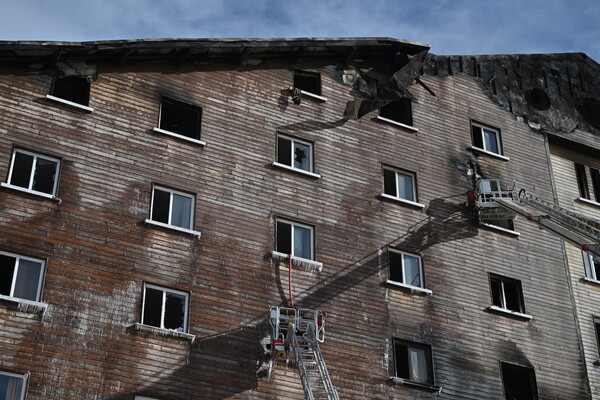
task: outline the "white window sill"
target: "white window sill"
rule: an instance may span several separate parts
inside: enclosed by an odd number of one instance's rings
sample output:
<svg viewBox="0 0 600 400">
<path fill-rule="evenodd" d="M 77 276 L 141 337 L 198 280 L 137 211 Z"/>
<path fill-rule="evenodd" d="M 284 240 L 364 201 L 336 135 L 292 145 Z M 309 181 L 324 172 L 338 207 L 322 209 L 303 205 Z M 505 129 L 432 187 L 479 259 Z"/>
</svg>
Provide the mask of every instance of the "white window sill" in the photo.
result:
<svg viewBox="0 0 600 400">
<path fill-rule="evenodd" d="M 18 186 L 13 185 L 3 182 L 1 184 L 0 182 L 0 187 L 6 188 L 8 189 L 17 191 L 41 197 L 55 201 L 59 203 L 63 202 L 62 201 L 61 199 L 53 195 L 41 192 L 28 189 Z"/>
<path fill-rule="evenodd" d="M 312 260 L 307 259 L 294 256 L 292 256 L 292 264 L 298 267 L 302 267 L 306 268 L 310 270 L 315 270 L 321 272 L 323 267 L 323 263 Z M 271 255 L 273 260 L 279 262 L 288 261 L 288 254 L 272 251 Z"/>
<path fill-rule="evenodd" d="M 313 94 L 313 93 L 301 90 L 301 92 L 300 90 L 302 96 L 310 98 L 320 102 L 326 102 L 327 100 L 328 99 L 320 95 Z M 293 92 L 294 88 L 292 87 L 289 88 L 290 92 Z"/>
<path fill-rule="evenodd" d="M 385 283 L 391 285 L 400 287 L 406 289 L 410 290 L 411 293 L 415 293 L 430 296 L 432 295 L 432 291 L 428 289 L 414 286 L 391 280 L 386 280 Z"/>
<path fill-rule="evenodd" d="M 531 315 L 518 312 L 499 307 L 497 306 L 493 305 L 486 308 L 490 311 L 496 312 L 509 315 L 512 316 L 526 320 L 530 320 L 533 318 Z"/>
<path fill-rule="evenodd" d="M 145 222 L 148 225 L 152 225 L 184 233 L 194 236 L 198 238 L 201 236 L 201 232 L 172 225 L 156 221 L 150 219 L 146 219 Z"/>
<path fill-rule="evenodd" d="M 473 146 L 471 146 L 467 149 L 471 150 L 500 159 L 504 161 L 509 161 L 510 159 L 511 158 L 492 152 L 491 152 L 481 148 Z"/>
<path fill-rule="evenodd" d="M 46 95 L 46 99 L 73 107 L 83 111 L 89 112 L 93 112 L 95 110 L 91 107 L 87 106 L 67 100 L 51 95 Z"/>
<path fill-rule="evenodd" d="M 25 312 L 36 313 L 44 313 L 49 305 L 46 303 L 23 299 L 13 297 L 4 295 L 0 295 L 0 300 L 16 303 L 18 306 L 19 311 Z"/>
<path fill-rule="evenodd" d="M 588 277 L 585 277 L 581 279 L 586 283 L 594 284 L 596 285 L 600 285 L 600 280 L 593 279 Z"/>
<path fill-rule="evenodd" d="M 581 202 L 588 204 L 593 205 L 597 207 L 600 207 L 600 203 L 597 202 L 592 200 L 580 197 L 575 200 Z"/>
<path fill-rule="evenodd" d="M 396 384 L 418 388 L 432 391 L 436 391 L 439 393 L 443 392 L 442 391 L 442 387 L 423 383 L 416 382 L 402 378 L 398 377 L 390 377 L 390 378 L 394 384 Z"/>
<path fill-rule="evenodd" d="M 391 200 L 404 204 L 419 208 L 424 208 L 425 206 L 426 205 L 420 203 L 408 200 L 393 196 L 383 193 L 381 193 L 379 197 Z"/>
<path fill-rule="evenodd" d="M 417 132 L 420 131 L 416 128 L 412 126 L 396 121 L 384 117 L 378 116 L 377 116 L 373 119 L 379 120 L 386 123 L 404 128 L 405 129 L 413 132 Z"/>
<path fill-rule="evenodd" d="M 201 146 L 206 146 L 206 142 L 205 142 L 201 140 L 192 138 L 179 134 L 170 131 L 164 130 L 156 127 L 152 129 L 154 132 L 166 135 L 190 142 Z"/>
<path fill-rule="evenodd" d="M 272 162 L 272 166 L 295 172 L 300 174 L 309 176 L 313 178 L 320 179 L 321 175 L 311 172 L 296 168 L 283 164 L 276 162 Z"/>
<path fill-rule="evenodd" d="M 136 322 L 134 326 L 134 330 L 138 331 L 157 335 L 162 336 L 168 336 L 181 338 L 186 339 L 193 343 L 195 340 L 196 336 L 192 334 L 187 333 L 169 329 L 160 328 Z"/>
<path fill-rule="evenodd" d="M 485 223 L 481 223 L 480 225 L 485 227 L 505 233 L 509 234 L 516 237 L 520 236 L 520 232 L 519 232 L 505 228 L 496 225 Z"/>
</svg>

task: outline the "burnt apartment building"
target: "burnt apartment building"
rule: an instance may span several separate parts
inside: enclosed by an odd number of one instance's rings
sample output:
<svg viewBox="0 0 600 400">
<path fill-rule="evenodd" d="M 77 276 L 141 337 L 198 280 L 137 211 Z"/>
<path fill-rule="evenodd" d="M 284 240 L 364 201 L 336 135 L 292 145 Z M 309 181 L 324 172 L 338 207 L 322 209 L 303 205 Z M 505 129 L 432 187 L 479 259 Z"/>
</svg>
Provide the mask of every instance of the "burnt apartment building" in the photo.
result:
<svg viewBox="0 0 600 400">
<path fill-rule="evenodd" d="M 389 38 L 139 40 L 74 43 L 52 42 L 0 42 L 0 400 L 375 399 L 600 399 L 600 248 L 600 65 L 582 54 L 475 56 L 435 56 L 425 44 Z"/>
</svg>

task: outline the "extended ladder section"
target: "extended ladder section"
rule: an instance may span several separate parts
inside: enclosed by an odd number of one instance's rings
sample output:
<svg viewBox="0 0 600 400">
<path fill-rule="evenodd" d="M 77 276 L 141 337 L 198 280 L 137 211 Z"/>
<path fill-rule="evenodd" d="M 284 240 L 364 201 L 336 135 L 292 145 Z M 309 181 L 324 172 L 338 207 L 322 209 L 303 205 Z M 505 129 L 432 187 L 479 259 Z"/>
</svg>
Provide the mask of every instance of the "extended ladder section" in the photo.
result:
<svg viewBox="0 0 600 400">
<path fill-rule="evenodd" d="M 276 359 L 295 362 L 301 379 L 306 400 L 340 400 L 337 392 L 332 383 L 318 343 L 324 339 L 324 316 L 319 310 L 285 308 L 281 307 L 272 307 L 270 314 L 270 324 L 272 332 L 274 355 Z M 290 353 L 293 353 L 293 357 L 290 361 Z"/>
<path fill-rule="evenodd" d="M 480 220 L 489 215 L 494 215 L 495 211 L 490 211 L 499 208 L 506 211 L 497 212 L 503 215 L 514 215 L 512 219 L 518 214 L 524 216 L 529 220 L 533 221 L 564 239 L 593 253 L 600 257 L 600 249 L 598 245 L 600 241 L 600 222 L 562 207 L 556 204 L 526 193 L 522 188 L 517 194 L 513 187 L 499 186 L 499 180 L 480 180 L 478 183 L 475 204 Z"/>
</svg>

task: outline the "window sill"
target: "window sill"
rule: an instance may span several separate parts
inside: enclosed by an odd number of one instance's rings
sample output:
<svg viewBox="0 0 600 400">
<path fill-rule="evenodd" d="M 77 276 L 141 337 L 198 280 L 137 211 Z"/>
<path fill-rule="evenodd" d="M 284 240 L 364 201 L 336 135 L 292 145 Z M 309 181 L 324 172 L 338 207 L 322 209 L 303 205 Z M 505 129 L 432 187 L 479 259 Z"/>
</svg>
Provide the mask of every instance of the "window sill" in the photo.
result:
<svg viewBox="0 0 600 400">
<path fill-rule="evenodd" d="M 298 267 L 303 267 L 309 270 L 321 272 L 323 267 L 323 263 L 312 260 L 307 259 L 294 256 L 292 256 L 292 264 Z M 271 255 L 273 260 L 279 262 L 284 261 L 288 261 L 288 254 L 272 251 Z"/>
<path fill-rule="evenodd" d="M 320 179 L 321 175 L 311 172 L 296 168 L 283 164 L 276 162 L 272 162 L 272 166 L 283 169 L 287 170 L 300 174 L 312 177 L 313 178 Z"/>
<path fill-rule="evenodd" d="M 510 159 L 511 158 L 492 152 L 491 152 L 481 148 L 473 146 L 471 146 L 467 149 L 474 151 L 500 159 L 504 161 L 509 161 Z"/>
<path fill-rule="evenodd" d="M 443 392 L 442 391 L 442 387 L 429 384 L 421 383 L 408 380 L 403 378 L 397 377 L 390 377 L 393 383 L 405 386 L 413 387 L 421 389 L 433 391 L 437 391 L 439 393 Z"/>
<path fill-rule="evenodd" d="M 23 312 L 34 313 L 44 313 L 49 305 L 46 303 L 23 299 L 13 297 L 4 295 L 0 295 L 0 301 L 5 301 L 15 303 L 17 304 L 19 311 Z"/>
<path fill-rule="evenodd" d="M 95 110 L 91 107 L 87 106 L 67 100 L 51 95 L 46 95 L 46 99 L 63 104 L 67 105 L 74 108 L 87 112 L 92 112 Z"/>
<path fill-rule="evenodd" d="M 176 231 L 184 233 L 200 238 L 202 232 L 189 229 L 179 227 L 156 221 L 150 219 L 146 219 L 144 222 L 148 225 L 152 225 L 167 229 Z"/>
<path fill-rule="evenodd" d="M 491 312 L 495 312 L 512 316 L 519 318 L 519 319 L 530 320 L 533 318 L 531 315 L 505 309 L 494 305 L 487 307 L 487 310 Z"/>
<path fill-rule="evenodd" d="M 61 199 L 53 195 L 45 193 L 32 190 L 2 182 L 1 184 L 0 182 L 0 187 L 21 192 L 40 197 L 52 200 L 53 201 L 58 202 L 59 204 L 63 201 Z"/>
<path fill-rule="evenodd" d="M 584 283 L 588 283 L 598 285 L 600 285 L 600 280 L 593 279 L 588 277 L 583 277 L 582 280 Z"/>
<path fill-rule="evenodd" d="M 193 143 L 202 146 L 206 146 L 206 142 L 205 142 L 201 140 L 192 138 L 179 134 L 170 131 L 164 130 L 156 127 L 152 129 L 154 132 L 170 136 L 179 139 Z"/>
<path fill-rule="evenodd" d="M 389 280 L 389 279 L 385 281 L 386 284 L 396 286 L 401 288 L 410 290 L 411 293 L 413 293 L 430 296 L 432 295 L 432 291 L 428 289 L 414 286 L 391 280 Z"/>
<path fill-rule="evenodd" d="M 195 341 L 196 336 L 192 334 L 177 331 L 169 329 L 160 328 L 135 322 L 134 329 L 136 331 L 162 336 L 168 336 L 186 339 L 192 343 Z"/>
<path fill-rule="evenodd" d="M 409 125 L 380 116 L 377 116 L 373 119 L 377 120 L 393 125 L 400 127 L 413 132 L 418 132 L 419 130 L 413 126 Z"/>
<path fill-rule="evenodd" d="M 425 206 L 426 205 L 420 203 L 396 197 L 383 193 L 381 193 L 379 197 L 395 201 L 400 203 L 419 208 L 424 208 Z"/>
<path fill-rule="evenodd" d="M 520 232 L 501 227 L 491 224 L 485 223 L 481 223 L 480 226 L 484 226 L 484 227 L 499 231 L 516 237 L 520 236 Z"/>
<path fill-rule="evenodd" d="M 598 207 L 600 207 L 600 203 L 597 202 L 592 200 L 580 197 L 575 200 L 581 202 L 588 204 Z"/>
<path fill-rule="evenodd" d="M 302 96 L 315 100 L 319 102 L 323 102 L 323 103 L 327 101 L 327 98 L 324 97 L 320 95 L 313 94 L 313 93 L 301 90 L 300 91 Z M 292 92 L 293 92 L 294 88 L 290 86 L 289 91 Z"/>
</svg>

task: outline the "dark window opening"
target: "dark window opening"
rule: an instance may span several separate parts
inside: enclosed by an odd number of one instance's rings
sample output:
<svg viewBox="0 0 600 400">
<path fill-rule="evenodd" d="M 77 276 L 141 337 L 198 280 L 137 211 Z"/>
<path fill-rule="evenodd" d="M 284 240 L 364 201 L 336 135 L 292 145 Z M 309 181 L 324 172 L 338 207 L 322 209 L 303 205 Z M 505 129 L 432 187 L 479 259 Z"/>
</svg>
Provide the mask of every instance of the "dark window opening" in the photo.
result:
<svg viewBox="0 0 600 400">
<path fill-rule="evenodd" d="M 404 282 L 403 270 L 402 265 L 402 254 L 390 251 L 388 253 L 389 258 L 390 274 L 390 280 L 398 282 Z"/>
<path fill-rule="evenodd" d="M 33 190 L 49 194 L 52 194 L 54 189 L 54 185 L 57 167 L 56 163 L 52 161 L 37 157 L 34 176 L 33 175 L 32 190 Z"/>
<path fill-rule="evenodd" d="M 472 125 L 472 136 L 473 144 L 474 146 L 482 149 L 484 148 L 483 143 L 482 129 L 480 126 Z"/>
<path fill-rule="evenodd" d="M 276 229 L 277 230 L 276 245 L 276 251 L 281 253 L 288 254 L 292 254 L 292 225 L 287 223 L 278 221 Z"/>
<path fill-rule="evenodd" d="M 188 298 L 186 294 L 173 291 L 157 287 L 147 287 L 146 285 L 142 319 L 142 324 L 153 326 L 164 329 L 169 329 L 182 332 L 186 330 L 186 325 L 185 321 L 186 317 L 187 300 Z"/>
<path fill-rule="evenodd" d="M 169 329 L 179 329 L 183 330 L 184 325 L 186 297 L 182 295 L 168 292 L 166 292 L 164 325 L 164 328 Z"/>
<path fill-rule="evenodd" d="M 170 193 L 168 192 L 157 189 L 154 189 L 154 195 L 152 209 L 152 214 L 151 218 L 152 220 L 164 223 L 169 223 L 170 203 Z"/>
<path fill-rule="evenodd" d="M 321 80 L 320 75 L 321 74 L 317 73 L 295 70 L 294 73 L 294 88 L 296 88 L 309 93 L 321 96 Z"/>
<path fill-rule="evenodd" d="M 492 300 L 493 305 L 508 310 L 521 313 L 525 313 L 522 291 L 521 282 L 513 279 L 492 275 L 490 278 L 490 284 Z"/>
<path fill-rule="evenodd" d="M 397 377 L 411 381 L 424 384 L 434 385 L 431 346 L 400 340 L 394 340 L 395 373 Z"/>
<path fill-rule="evenodd" d="M 595 317 L 594 319 L 594 323 L 596 335 L 597 342 L 599 354 L 600 356 L 600 318 Z"/>
<path fill-rule="evenodd" d="M 5 255 L 0 255 L 0 294 L 4 295 L 9 296 L 11 295 L 11 291 L 15 264 L 16 258 Z"/>
<path fill-rule="evenodd" d="M 597 169 L 591 168 L 590 169 L 591 177 L 592 181 L 592 185 L 594 193 L 595 200 L 596 202 L 600 202 L 600 173 Z"/>
<path fill-rule="evenodd" d="M 575 163 L 577 182 L 579 190 L 579 194 L 581 198 L 590 199 L 589 188 L 588 189 L 587 177 L 585 169 L 585 166 L 581 164 Z"/>
<path fill-rule="evenodd" d="M 29 183 L 33 166 L 33 156 L 31 155 L 18 152 L 15 152 L 14 161 L 12 172 L 11 179 L 9 183 L 16 186 L 27 188 L 29 188 Z"/>
<path fill-rule="evenodd" d="M 167 98 L 162 98 L 160 121 L 159 128 L 163 130 L 171 132 L 194 139 L 200 139 L 201 122 L 202 108 L 200 107 Z"/>
<path fill-rule="evenodd" d="M 277 159 L 279 163 L 290 166 L 292 165 L 291 142 L 291 140 L 282 137 L 278 137 L 278 155 Z"/>
<path fill-rule="evenodd" d="M 501 363 L 502 376 L 505 395 L 506 400 L 538 400 L 537 389 L 535 375 L 533 368 L 529 368 L 506 363 Z"/>
<path fill-rule="evenodd" d="M 143 315 L 143 323 L 150 326 L 161 327 L 162 302 L 163 292 L 159 290 L 151 288 L 146 288 Z"/>
<path fill-rule="evenodd" d="M 90 84 L 87 79 L 88 78 L 71 76 L 72 77 L 56 78 L 54 80 L 51 94 L 56 97 L 79 104 L 87 106 L 89 101 Z"/>
<path fill-rule="evenodd" d="M 412 111 L 411 100 L 406 98 L 397 101 L 393 101 L 382 107 L 379 112 L 379 115 L 384 118 L 407 125 L 412 126 L 413 122 L 412 117 Z"/>
<path fill-rule="evenodd" d="M 397 196 L 397 195 L 396 172 L 392 170 L 384 169 L 384 193 L 395 197 Z"/>
<path fill-rule="evenodd" d="M 514 231 L 514 222 L 512 219 L 494 220 L 485 220 L 485 219 L 482 221 L 486 224 L 492 225 L 505 229 L 509 230 Z"/>
</svg>

